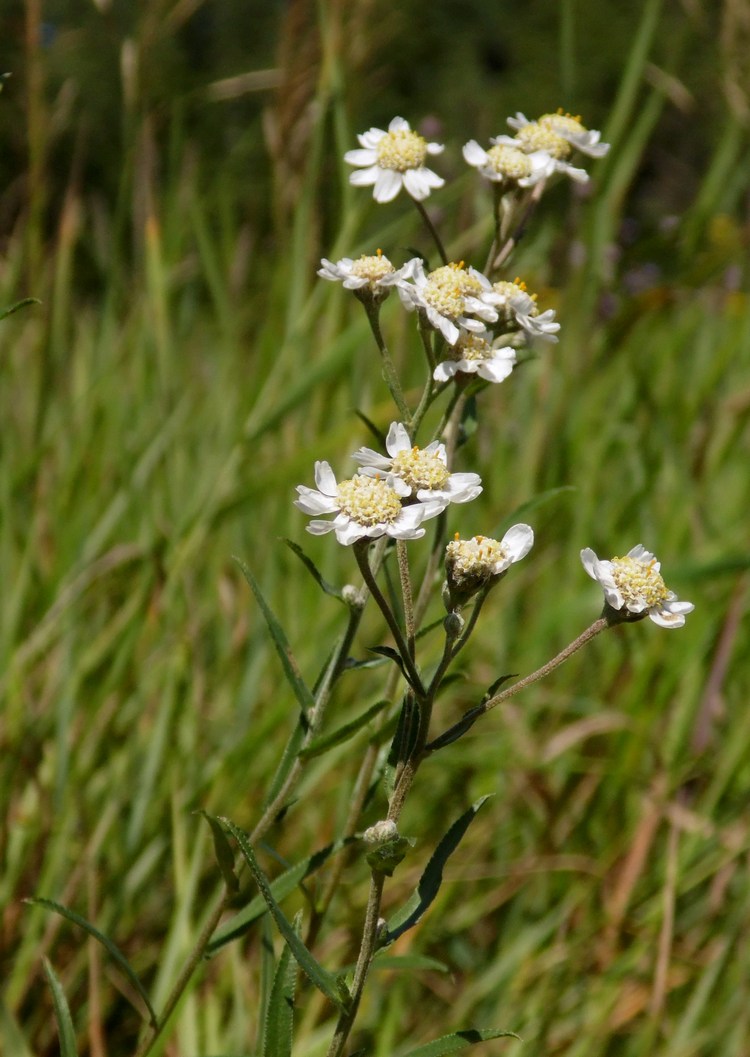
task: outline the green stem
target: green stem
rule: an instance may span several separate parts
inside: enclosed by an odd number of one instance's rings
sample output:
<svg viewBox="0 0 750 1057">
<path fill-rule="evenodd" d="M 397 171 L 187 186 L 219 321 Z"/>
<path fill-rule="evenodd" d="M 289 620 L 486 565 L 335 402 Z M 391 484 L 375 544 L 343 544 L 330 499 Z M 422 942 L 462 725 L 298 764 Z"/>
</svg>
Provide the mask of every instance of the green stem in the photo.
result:
<svg viewBox="0 0 750 1057">
<path fill-rule="evenodd" d="M 406 544 L 404 540 L 398 540 L 396 545 L 404 612 L 404 621 L 406 629 L 407 646 L 412 660 L 415 656 L 415 628 L 411 579 Z"/>
<path fill-rule="evenodd" d="M 380 310 L 380 305 L 372 300 L 363 302 L 371 329 L 381 355 L 384 378 L 404 424 L 408 430 L 411 426 L 412 417 L 405 400 L 396 369 L 382 333 L 379 320 Z"/>
<path fill-rule="evenodd" d="M 397 621 L 388 603 L 379 588 L 370 567 L 367 551 L 369 544 L 369 539 L 362 539 L 353 544 L 354 554 L 366 584 L 379 607 L 391 631 L 408 676 L 411 686 L 421 699 L 424 695 L 424 689 L 421 679 Z"/>
<path fill-rule="evenodd" d="M 425 208 L 422 203 L 416 199 L 412 199 L 435 243 L 444 266 L 449 263 L 449 259 L 447 255 L 441 239 Z"/>
</svg>

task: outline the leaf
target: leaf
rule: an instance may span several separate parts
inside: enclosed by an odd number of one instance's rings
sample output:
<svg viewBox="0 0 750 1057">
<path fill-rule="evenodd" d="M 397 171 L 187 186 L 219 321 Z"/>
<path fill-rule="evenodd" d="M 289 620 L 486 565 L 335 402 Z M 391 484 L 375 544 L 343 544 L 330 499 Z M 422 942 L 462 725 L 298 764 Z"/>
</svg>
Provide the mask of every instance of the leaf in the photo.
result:
<svg viewBox="0 0 750 1057">
<path fill-rule="evenodd" d="M 370 969 L 375 970 L 381 969 L 395 971 L 405 970 L 410 972 L 425 971 L 435 971 L 445 973 L 450 972 L 449 965 L 427 956 L 413 954 L 396 956 L 390 955 L 378 956 L 377 952 Z"/>
<path fill-rule="evenodd" d="M 411 679 L 406 669 L 402 658 L 399 652 L 394 648 L 386 646 L 377 646 L 373 647 L 368 647 L 369 651 L 378 655 L 388 658 L 396 663 L 407 683 L 411 684 Z"/>
<path fill-rule="evenodd" d="M 401 910 L 396 913 L 390 922 L 382 945 L 386 946 L 417 924 L 434 900 L 442 884 L 443 870 L 447 861 L 458 846 L 469 826 L 484 803 L 490 798 L 486 795 L 476 801 L 449 829 L 439 843 L 428 863 L 413 894 Z"/>
<path fill-rule="evenodd" d="M 276 901 L 284 898 L 298 887 L 301 881 L 313 873 L 328 860 L 331 855 L 357 841 L 356 837 L 349 837 L 337 841 L 323 848 L 296 864 L 273 881 L 269 887 Z M 207 948 L 208 954 L 213 954 L 223 946 L 244 934 L 253 922 L 263 916 L 268 908 L 263 895 L 257 895 L 249 904 L 226 924 L 213 938 Z"/>
<path fill-rule="evenodd" d="M 441 1057 L 455 1053 L 462 1052 L 477 1043 L 503 1037 L 520 1038 L 515 1033 L 496 1029 L 464 1029 L 442 1037 L 408 1052 L 402 1057 Z"/>
<path fill-rule="evenodd" d="M 32 304 L 41 304 L 38 298 L 28 297 L 17 302 L 7 308 L 0 311 L 0 320 L 4 319 L 22 308 Z M 2 86 L 0 81 L 0 88 Z"/>
<path fill-rule="evenodd" d="M 220 818 L 222 823 L 234 837 L 269 909 L 279 930 L 298 964 L 314 984 L 339 1010 L 344 1011 L 348 1003 L 349 995 L 342 980 L 334 976 L 321 966 L 296 934 L 293 927 L 284 914 L 274 897 L 267 879 L 257 861 L 254 853 L 244 832 L 226 818 Z"/>
<path fill-rule="evenodd" d="M 457 721 L 454 725 L 425 746 L 425 752 L 431 752 L 444 747 L 456 741 L 471 728 L 479 717 L 484 714 L 484 710 L 481 705 L 477 705 L 467 711 L 461 719 Z"/>
<path fill-rule="evenodd" d="M 24 900 L 27 904 L 42 906 L 59 914 L 80 927 L 105 947 L 108 953 L 123 972 L 142 999 L 148 1011 L 151 1026 L 155 1028 L 157 1021 L 157 1016 L 146 992 L 137 975 L 123 954 L 110 939 L 89 922 L 78 914 L 63 905 L 48 899 L 40 897 L 31 897 Z M 134 1006 L 140 1014 L 141 1010 Z"/>
<path fill-rule="evenodd" d="M 228 892 L 235 894 L 239 891 L 240 886 L 234 867 L 235 858 L 221 825 L 216 818 L 210 815 L 204 810 L 200 809 L 197 813 L 203 816 L 211 828 L 216 858 Z"/>
<path fill-rule="evenodd" d="M 419 706 L 411 694 L 407 692 L 400 712 L 396 729 L 391 745 L 388 758 L 388 765 L 395 767 L 409 760 L 414 749 L 419 729 L 420 713 Z"/>
<path fill-rule="evenodd" d="M 336 729 L 328 734 L 312 740 L 309 745 L 299 753 L 300 759 L 306 760 L 322 754 L 329 749 L 350 739 L 390 704 L 389 699 L 383 699 L 378 701 L 363 713 L 350 722 Z"/>
<path fill-rule="evenodd" d="M 288 682 L 292 688 L 303 713 L 307 714 L 314 706 L 314 700 L 311 692 L 303 680 L 300 673 L 285 634 L 278 620 L 266 601 L 253 574 L 247 565 L 241 559 L 234 557 L 253 592 L 262 612 L 275 646 Z"/>
<path fill-rule="evenodd" d="M 77 1057 L 77 1050 L 75 1038 L 75 1032 L 68 1004 L 61 984 L 47 958 L 43 957 L 43 965 L 52 993 L 60 1043 L 60 1057 Z"/>
<path fill-rule="evenodd" d="M 480 704 L 480 707 L 494 696 L 502 684 L 513 678 L 517 677 L 518 673 L 509 673 L 501 676 L 490 685 L 484 695 Z"/>
<path fill-rule="evenodd" d="M 288 538 L 284 537 L 283 541 L 300 560 L 310 573 L 313 578 L 319 586 L 326 593 L 342 601 L 342 594 L 341 590 L 328 582 L 321 574 L 312 560 L 297 543 Z"/>
<path fill-rule="evenodd" d="M 297 977 L 297 964 L 292 958 L 289 946 L 285 946 L 277 966 L 266 1012 L 262 1053 L 264 1057 L 291 1057 L 293 1032 L 294 997 Z M 292 928 L 299 939 L 302 916 L 301 910 L 296 916 Z"/>
</svg>

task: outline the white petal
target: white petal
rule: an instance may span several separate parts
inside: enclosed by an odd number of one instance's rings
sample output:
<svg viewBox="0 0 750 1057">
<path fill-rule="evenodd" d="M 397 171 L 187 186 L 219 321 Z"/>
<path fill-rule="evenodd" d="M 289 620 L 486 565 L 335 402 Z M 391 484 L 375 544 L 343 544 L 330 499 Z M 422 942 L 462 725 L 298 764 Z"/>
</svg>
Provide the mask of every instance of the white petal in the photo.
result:
<svg viewBox="0 0 750 1057">
<path fill-rule="evenodd" d="M 330 464 L 326 461 L 315 461 L 315 481 L 318 488 L 324 495 L 332 496 L 337 496 L 338 488 L 336 478 L 331 468 Z"/>
<path fill-rule="evenodd" d="M 598 570 L 600 563 L 598 558 L 594 551 L 590 548 L 584 548 L 580 553 L 582 563 L 585 570 L 592 579 L 599 580 Z"/>
<path fill-rule="evenodd" d="M 363 466 L 374 469 L 380 473 L 390 470 L 392 460 L 386 457 L 372 449 L 365 447 L 361 447 L 352 454 L 352 458 Z"/>
<path fill-rule="evenodd" d="M 438 187 L 443 185 L 443 181 L 434 174 L 430 174 L 430 170 L 423 168 L 418 169 L 408 169 L 403 174 L 403 183 L 410 196 L 419 201 L 423 200 L 429 196 L 431 187 Z M 430 175 L 434 176 L 438 183 L 433 182 L 429 178 Z"/>
<path fill-rule="evenodd" d="M 501 543 L 510 557 L 511 562 L 516 562 L 522 559 L 529 551 L 533 545 L 534 541 L 534 533 L 529 525 L 521 523 L 510 528 L 503 537 Z"/>
<path fill-rule="evenodd" d="M 659 626 L 667 628 L 678 628 L 684 626 L 685 622 L 685 614 L 691 612 L 694 608 L 693 604 L 686 602 L 665 602 L 661 606 L 652 608 L 649 612 L 650 619 Z"/>
<path fill-rule="evenodd" d="M 386 449 L 391 457 L 394 457 L 403 451 L 411 450 L 412 446 L 408 433 L 404 425 L 399 422 L 392 422 L 390 426 L 386 439 Z"/>
<path fill-rule="evenodd" d="M 382 171 L 379 166 L 374 165 L 366 169 L 359 169 L 352 172 L 349 176 L 349 182 L 354 186 L 370 186 L 375 184 L 379 176 Z"/>
<path fill-rule="evenodd" d="M 485 165 L 489 162 L 489 157 L 486 151 L 474 139 L 465 144 L 462 150 L 465 161 L 469 164 L 474 166 Z"/>
<path fill-rule="evenodd" d="M 350 545 L 368 534 L 366 528 L 357 523 L 347 519 L 346 521 L 333 525 L 338 542 L 345 546 Z"/>
<path fill-rule="evenodd" d="M 354 149 L 345 153 L 344 157 L 344 161 L 349 164 L 362 167 L 370 166 L 376 163 L 378 159 L 377 150 L 366 149 Z"/>
<path fill-rule="evenodd" d="M 556 168 L 557 170 L 566 174 L 575 181 L 581 183 L 586 183 L 589 179 L 589 175 L 585 170 L 574 167 L 564 162 L 556 161 Z"/>
<path fill-rule="evenodd" d="M 364 133 L 356 136 L 363 148 L 375 150 L 380 142 L 386 134 L 384 130 L 373 127 Z"/>
<path fill-rule="evenodd" d="M 448 382 L 458 371 L 464 369 L 461 364 L 454 361 L 444 361 L 435 367 L 433 374 L 433 379 L 439 382 Z"/>
<path fill-rule="evenodd" d="M 473 361 L 476 365 L 474 369 L 479 376 L 487 381 L 497 384 L 502 382 L 512 374 L 514 363 L 510 361 L 502 359 L 493 359 L 485 361 Z"/>
<path fill-rule="evenodd" d="M 518 130 L 531 123 L 522 112 L 516 112 L 516 116 L 507 118 L 507 124 L 512 127 Z"/>
<path fill-rule="evenodd" d="M 402 175 L 394 170 L 384 169 L 377 167 L 377 175 L 373 195 L 376 201 L 380 203 L 385 203 L 394 199 L 399 192 L 403 183 L 403 179 Z"/>
<path fill-rule="evenodd" d="M 307 523 L 306 530 L 313 535 L 322 535 L 327 533 L 334 529 L 334 521 L 316 521 L 318 520 Z"/>
<path fill-rule="evenodd" d="M 305 487 L 306 486 L 297 486 L 297 490 L 299 494 L 300 498 L 294 500 L 294 505 L 303 512 L 309 515 L 318 515 L 328 513 L 332 513 L 339 510 L 339 503 L 337 499 L 322 495 L 321 493 Z"/>
<path fill-rule="evenodd" d="M 390 121 L 388 128 L 388 132 L 404 130 L 410 130 L 410 126 L 409 122 L 400 116 L 396 116 Z"/>
</svg>

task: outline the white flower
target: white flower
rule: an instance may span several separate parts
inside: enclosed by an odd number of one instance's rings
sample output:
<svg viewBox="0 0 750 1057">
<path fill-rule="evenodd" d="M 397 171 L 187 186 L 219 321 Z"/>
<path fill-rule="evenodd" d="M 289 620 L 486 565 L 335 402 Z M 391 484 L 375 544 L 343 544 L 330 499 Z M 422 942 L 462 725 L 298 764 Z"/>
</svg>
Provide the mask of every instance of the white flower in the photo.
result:
<svg viewBox="0 0 750 1057">
<path fill-rule="evenodd" d="M 504 135 L 492 138 L 491 142 L 496 145 L 503 145 L 516 148 L 529 155 L 541 151 L 546 153 L 550 159 L 551 171 L 564 173 L 578 182 L 585 183 L 590 178 L 585 170 L 572 166 L 567 160 L 574 151 L 570 141 L 551 128 L 538 122 L 526 122 L 519 129 L 515 137 Z M 519 115 L 517 119 L 508 119 L 510 124 L 524 116 Z"/>
<path fill-rule="evenodd" d="M 495 144 L 486 152 L 475 140 L 471 140 L 463 146 L 463 156 L 467 163 L 477 168 L 481 175 L 493 182 L 500 182 L 517 185 L 524 188 L 531 187 L 555 171 L 554 161 L 546 151 L 537 151 L 529 154 L 524 152 L 515 145 Z"/>
<path fill-rule="evenodd" d="M 640 544 L 632 548 L 624 558 L 616 557 L 610 560 L 600 560 L 590 547 L 581 551 L 581 559 L 586 572 L 602 586 L 607 604 L 613 609 L 619 611 L 625 610 L 635 618 L 648 615 L 657 625 L 667 628 L 681 628 L 685 622 L 685 615 L 695 609 L 692 603 L 678 601 L 674 592 L 668 590 L 660 573 L 660 562 Z"/>
<path fill-rule="evenodd" d="M 415 494 L 417 499 L 428 508 L 427 518 L 440 514 L 450 503 L 466 503 L 477 497 L 482 492 L 481 479 L 477 473 L 450 473 L 447 466 L 447 453 L 444 445 L 436 440 L 423 449 L 412 445 L 407 431 L 402 423 L 392 422 L 386 440 L 387 457 L 367 447 L 359 448 L 352 457 L 361 465 L 360 473 L 372 477 L 385 473 L 398 479 L 404 486 L 406 495 Z"/>
<path fill-rule="evenodd" d="M 294 504 L 306 514 L 315 515 L 335 513 L 334 520 L 312 520 L 306 530 L 318 536 L 334 530 L 340 544 L 349 545 L 362 538 L 375 538 L 386 535 L 399 539 L 416 539 L 424 535 L 425 529 L 418 527 L 426 517 L 435 516 L 424 504 L 402 505 L 402 498 L 410 494 L 410 489 L 399 479 L 391 475 L 380 477 L 358 476 L 338 483 L 330 465 L 324 461 L 316 461 L 315 466 L 316 490 L 301 485 L 296 487 L 299 497 Z"/>
<path fill-rule="evenodd" d="M 418 309 L 425 314 L 431 326 L 440 331 L 447 342 L 453 346 L 457 343 L 462 331 L 484 332 L 486 322 L 495 322 L 499 316 L 494 304 L 499 300 L 488 278 L 472 267 L 466 268 L 463 262 L 451 263 L 440 267 L 426 274 L 422 260 L 415 258 L 404 267 L 409 268 L 413 283 L 403 281 L 398 284 L 398 291 L 403 303 L 408 310 Z"/>
<path fill-rule="evenodd" d="M 555 321 L 555 310 L 549 309 L 540 314 L 536 302 L 536 295 L 530 295 L 524 282 L 517 278 L 513 282 L 500 281 L 493 284 L 493 289 L 501 298 L 500 305 L 504 308 L 506 317 L 510 321 L 515 321 L 529 336 L 552 342 L 558 342 L 557 333 L 560 329 L 560 324 Z"/>
<path fill-rule="evenodd" d="M 527 524 L 517 524 L 508 530 L 501 541 L 482 536 L 476 536 L 468 540 L 461 540 L 458 535 L 447 545 L 445 558 L 448 598 L 446 603 L 449 608 L 461 606 L 489 581 L 500 577 L 511 565 L 526 556 L 534 542 L 534 532 Z"/>
<path fill-rule="evenodd" d="M 361 298 L 370 298 L 381 302 L 390 293 L 390 289 L 400 281 L 407 270 L 404 266 L 397 270 L 387 257 L 378 249 L 375 255 L 363 255 L 356 260 L 345 257 L 334 263 L 324 258 L 320 261 L 322 266 L 317 272 L 318 276 L 330 281 L 341 281 L 345 289 L 352 290 Z"/>
<path fill-rule="evenodd" d="M 384 203 L 393 200 L 403 187 L 415 200 L 422 200 L 428 197 L 432 189 L 442 187 L 445 181 L 424 165 L 427 155 L 437 155 L 443 151 L 443 145 L 428 142 L 417 133 L 411 130 L 408 121 L 396 116 L 390 123 L 387 132 L 377 127 L 357 136 L 362 148 L 349 151 L 343 157 L 347 163 L 361 168 L 350 175 L 350 183 L 357 186 L 374 186 L 373 195 L 377 202 Z"/>
<path fill-rule="evenodd" d="M 582 124 L 579 116 L 571 116 L 560 109 L 555 113 L 545 114 L 538 118 L 536 123 L 529 121 L 522 112 L 517 112 L 514 118 L 508 118 L 508 124 L 519 131 L 529 125 L 537 124 L 550 130 L 567 141 L 575 148 L 581 152 L 595 158 L 604 157 L 610 149 L 610 144 L 600 142 L 601 134 L 598 130 L 589 130 Z"/>
<path fill-rule="evenodd" d="M 516 362 L 516 350 L 509 346 L 495 348 L 491 341 L 491 335 L 487 330 L 480 333 L 462 333 L 455 346 L 450 349 L 451 358 L 440 363 L 434 368 L 433 377 L 437 382 L 447 382 L 459 372 L 466 374 L 474 373 L 485 380 L 494 383 L 501 383 L 511 374 Z"/>
</svg>

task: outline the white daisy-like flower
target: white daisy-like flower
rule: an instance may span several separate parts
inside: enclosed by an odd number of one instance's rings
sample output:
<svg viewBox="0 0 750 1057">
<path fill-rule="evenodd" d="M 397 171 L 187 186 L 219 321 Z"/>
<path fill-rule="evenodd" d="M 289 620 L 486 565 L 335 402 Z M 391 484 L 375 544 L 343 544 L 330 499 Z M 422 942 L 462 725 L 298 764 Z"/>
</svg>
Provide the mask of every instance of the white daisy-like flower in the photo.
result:
<svg viewBox="0 0 750 1057">
<path fill-rule="evenodd" d="M 560 172 L 581 183 L 587 182 L 589 178 L 587 171 L 573 166 L 567 160 L 574 151 L 570 141 L 552 129 L 537 122 L 528 122 L 518 130 L 515 137 L 504 135 L 492 138 L 491 142 L 498 147 L 502 145 L 518 149 L 529 155 L 544 151 L 549 156 L 552 172 Z"/>
<path fill-rule="evenodd" d="M 554 161 L 547 152 L 542 150 L 530 153 L 526 153 L 517 147 L 504 144 L 495 144 L 486 152 L 475 140 L 471 140 L 463 146 L 463 156 L 467 163 L 477 168 L 481 175 L 493 182 L 529 188 L 550 175 L 555 171 Z"/>
<path fill-rule="evenodd" d="M 692 603 L 677 600 L 677 596 L 667 588 L 660 573 L 660 562 L 639 543 L 624 558 L 616 557 L 610 560 L 600 560 L 592 549 L 588 548 L 581 551 L 581 559 L 586 572 L 603 587 L 607 605 L 617 611 L 624 611 L 632 616 L 628 619 L 638 619 L 647 616 L 657 625 L 667 628 L 681 628 L 685 622 L 685 615 L 695 609 Z"/>
<path fill-rule="evenodd" d="M 404 267 L 410 269 L 411 282 L 406 281 L 406 276 L 398 285 L 398 292 L 405 307 L 409 310 L 417 309 L 425 314 L 431 326 L 440 331 L 447 342 L 452 345 L 456 344 L 463 331 L 484 332 L 486 322 L 494 322 L 499 318 L 495 304 L 498 298 L 486 276 L 472 267 L 465 267 L 464 262 L 453 262 L 426 273 L 422 261 L 416 257 Z"/>
<path fill-rule="evenodd" d="M 536 122 L 529 121 L 522 112 L 517 112 L 514 118 L 507 119 L 509 125 L 516 130 L 520 131 L 529 125 L 537 124 L 542 127 L 549 129 L 557 135 L 568 141 L 574 148 L 587 155 L 596 158 L 604 157 L 610 149 L 610 144 L 601 142 L 601 133 L 597 130 L 589 130 L 582 124 L 580 117 L 565 113 L 561 108 L 556 112 L 542 115 Z"/>
<path fill-rule="evenodd" d="M 377 202 L 384 203 L 393 200 L 403 187 L 410 196 L 417 200 L 422 200 L 428 197 L 432 190 L 443 186 L 444 180 L 424 165 L 428 155 L 433 156 L 443 152 L 444 145 L 428 142 L 420 135 L 411 129 L 409 123 L 401 117 L 395 117 L 390 123 L 387 131 L 377 128 L 372 128 L 357 137 L 362 149 L 349 150 L 344 156 L 345 162 L 360 168 L 350 175 L 350 183 L 356 186 L 373 186 L 373 196 Z"/>
<path fill-rule="evenodd" d="M 315 479 L 317 490 L 301 485 L 296 487 L 299 497 L 293 504 L 308 515 L 335 514 L 333 520 L 313 520 L 307 526 L 307 531 L 318 536 L 334 530 L 339 543 L 349 545 L 363 538 L 375 538 L 385 535 L 404 540 L 420 538 L 426 531 L 419 526 L 424 519 L 435 515 L 426 505 L 419 503 L 404 506 L 402 500 L 412 491 L 400 479 L 390 474 L 384 477 L 358 475 L 353 478 L 338 482 L 328 462 L 318 460 L 315 464 Z"/>
<path fill-rule="evenodd" d="M 509 346 L 495 347 L 492 342 L 492 335 L 487 330 L 479 333 L 464 332 L 449 350 L 451 358 L 441 362 L 434 368 L 433 377 L 437 382 L 447 382 L 460 372 L 466 374 L 475 374 L 487 381 L 494 383 L 501 383 L 511 374 L 516 362 L 516 350 Z"/>
<path fill-rule="evenodd" d="M 363 255 L 356 259 L 345 257 L 334 263 L 324 258 L 320 261 L 322 266 L 317 272 L 318 276 L 330 281 L 340 281 L 345 289 L 351 290 L 362 299 L 382 301 L 389 295 L 392 287 L 398 283 L 407 272 L 407 267 L 397 269 L 379 248 L 374 255 Z"/>
<path fill-rule="evenodd" d="M 428 508 L 427 518 L 441 512 L 451 503 L 466 503 L 476 498 L 482 491 L 481 479 L 477 473 L 452 473 L 448 470 L 446 446 L 438 441 L 433 441 L 424 449 L 412 445 L 407 430 L 402 423 L 392 422 L 386 438 L 387 457 L 367 447 L 362 447 L 354 453 L 353 458 L 361 465 L 360 474 L 370 477 L 387 474 L 396 478 L 405 486 L 407 495 L 415 495 L 419 502 Z"/>
<path fill-rule="evenodd" d="M 527 524 L 516 524 L 508 530 L 501 541 L 478 535 L 465 541 L 456 534 L 455 539 L 447 544 L 445 560 L 448 596 L 448 602 L 451 608 L 462 605 L 489 581 L 499 578 L 510 566 L 527 555 L 534 542 L 534 532 Z"/>
<path fill-rule="evenodd" d="M 498 303 L 503 309 L 507 322 L 514 322 L 530 336 L 551 342 L 558 342 L 557 333 L 560 329 L 560 324 L 555 321 L 555 310 L 549 309 L 541 314 L 538 309 L 536 295 L 529 294 L 525 283 L 517 277 L 512 281 L 499 281 L 493 284 L 493 288 L 502 300 Z"/>
</svg>

